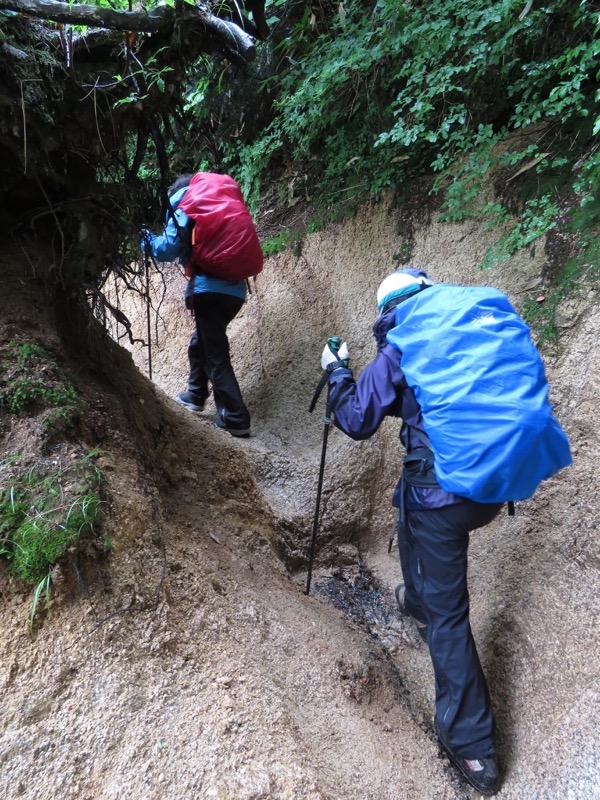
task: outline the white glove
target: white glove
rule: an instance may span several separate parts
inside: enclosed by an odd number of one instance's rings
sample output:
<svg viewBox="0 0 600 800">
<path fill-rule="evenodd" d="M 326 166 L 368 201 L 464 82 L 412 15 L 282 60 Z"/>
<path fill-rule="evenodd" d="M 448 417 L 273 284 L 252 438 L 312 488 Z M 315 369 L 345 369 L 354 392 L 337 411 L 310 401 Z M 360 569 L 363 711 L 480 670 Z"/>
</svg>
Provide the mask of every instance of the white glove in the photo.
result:
<svg viewBox="0 0 600 800">
<path fill-rule="evenodd" d="M 322 354 L 321 363 L 322 369 L 328 372 L 330 372 L 340 367 L 348 367 L 349 360 L 350 356 L 346 342 L 343 342 L 340 346 L 338 350 L 333 349 L 330 344 L 326 344 Z"/>
</svg>

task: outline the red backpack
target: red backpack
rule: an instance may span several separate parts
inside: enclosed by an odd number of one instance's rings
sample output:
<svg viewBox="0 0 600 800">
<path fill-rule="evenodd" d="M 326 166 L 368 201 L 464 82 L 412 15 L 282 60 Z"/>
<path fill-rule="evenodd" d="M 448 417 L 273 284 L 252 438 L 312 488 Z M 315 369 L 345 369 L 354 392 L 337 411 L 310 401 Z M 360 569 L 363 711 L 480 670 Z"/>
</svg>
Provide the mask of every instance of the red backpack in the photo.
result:
<svg viewBox="0 0 600 800">
<path fill-rule="evenodd" d="M 195 174 L 178 206 L 193 221 L 191 263 L 193 270 L 226 280 L 236 282 L 258 275 L 263 269 L 263 254 L 255 228 L 238 183 L 228 175 L 200 172 Z"/>
</svg>

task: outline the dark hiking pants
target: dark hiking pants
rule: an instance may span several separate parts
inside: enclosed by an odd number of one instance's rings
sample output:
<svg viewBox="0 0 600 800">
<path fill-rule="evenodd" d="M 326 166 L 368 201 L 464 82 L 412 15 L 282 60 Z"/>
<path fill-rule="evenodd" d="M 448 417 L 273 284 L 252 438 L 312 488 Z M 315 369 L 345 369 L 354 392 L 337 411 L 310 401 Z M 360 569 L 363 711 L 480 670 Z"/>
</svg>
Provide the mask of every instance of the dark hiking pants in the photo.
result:
<svg viewBox="0 0 600 800">
<path fill-rule="evenodd" d="M 408 613 L 428 625 L 428 642 L 435 675 L 436 693 L 436 725 L 445 741 L 457 755 L 468 758 L 482 758 L 494 754 L 494 722 L 489 693 L 472 634 L 469 619 L 469 596 L 467 586 L 467 557 L 470 531 L 492 522 L 502 504 L 483 504 L 466 501 L 458 504 L 430 510 L 406 510 L 406 524 L 399 526 L 399 551 L 405 586 L 405 605 Z"/>
<path fill-rule="evenodd" d="M 214 398 L 218 413 L 227 425 L 236 428 L 247 428 L 250 424 L 250 415 L 244 403 L 241 393 L 230 359 L 230 350 L 226 330 L 228 325 L 244 305 L 242 299 L 222 293 L 208 292 L 193 294 L 196 329 L 191 338 L 188 350 L 190 373 L 187 389 L 200 400 L 206 400 L 209 393 L 209 380 L 212 385 Z"/>
</svg>

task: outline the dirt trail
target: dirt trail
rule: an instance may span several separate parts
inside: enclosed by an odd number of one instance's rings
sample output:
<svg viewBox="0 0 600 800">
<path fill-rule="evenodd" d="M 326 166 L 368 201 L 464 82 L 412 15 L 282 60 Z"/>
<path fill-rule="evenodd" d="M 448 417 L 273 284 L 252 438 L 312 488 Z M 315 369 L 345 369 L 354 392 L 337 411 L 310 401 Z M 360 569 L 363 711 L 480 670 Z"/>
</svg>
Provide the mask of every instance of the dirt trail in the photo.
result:
<svg viewBox="0 0 600 800">
<path fill-rule="evenodd" d="M 30 638 L 26 624 L 31 598 L 1 574 L 0 649 L 0 797 L 75 800 L 222 800 L 462 800 L 473 795 L 440 754 L 432 732 L 433 677 L 427 651 L 410 625 L 394 609 L 393 588 L 399 579 L 398 553 L 387 554 L 391 493 L 399 472 L 398 424 L 388 420 L 375 438 L 359 445 L 332 431 L 328 450 L 318 563 L 311 597 L 303 595 L 306 547 L 311 528 L 322 431 L 321 413 L 306 412 L 317 381 L 322 340 L 335 333 L 347 338 L 356 372 L 371 358 L 375 290 L 405 243 L 393 208 L 384 204 L 363 210 L 356 219 L 306 239 L 301 255 L 283 254 L 270 260 L 254 294 L 231 329 L 235 364 L 253 419 L 253 438 L 237 441 L 212 428 L 210 409 L 199 419 L 169 399 L 186 384 L 185 350 L 191 324 L 180 303 L 178 277 L 174 274 L 161 310 L 160 343 L 152 351 L 154 387 L 135 369 L 128 355 L 110 348 L 118 394 L 90 381 L 82 387 L 107 426 L 102 464 L 110 482 L 110 535 L 116 545 L 108 560 L 62 576 L 50 616 Z M 600 557 L 594 522 L 600 501 L 596 471 L 600 315 L 597 292 L 585 290 L 576 298 L 559 352 L 546 356 L 556 410 L 572 439 L 575 465 L 542 487 L 534 499 L 472 538 L 470 579 L 474 630 L 495 703 L 506 782 L 499 798 L 600 799 L 598 588 Z M 484 276 L 475 270 L 488 241 L 482 225 L 418 227 L 411 235 L 414 264 L 428 268 L 437 281 L 490 283 L 504 289 L 517 304 L 544 267 L 541 247 Z M 17 289 L 1 304 L 3 334 L 28 322 L 35 335 L 59 344 L 35 299 Z M 33 425 L 2 423 L 2 453 L 34 445 Z M 133 353 L 143 372 L 145 353 Z"/>
</svg>

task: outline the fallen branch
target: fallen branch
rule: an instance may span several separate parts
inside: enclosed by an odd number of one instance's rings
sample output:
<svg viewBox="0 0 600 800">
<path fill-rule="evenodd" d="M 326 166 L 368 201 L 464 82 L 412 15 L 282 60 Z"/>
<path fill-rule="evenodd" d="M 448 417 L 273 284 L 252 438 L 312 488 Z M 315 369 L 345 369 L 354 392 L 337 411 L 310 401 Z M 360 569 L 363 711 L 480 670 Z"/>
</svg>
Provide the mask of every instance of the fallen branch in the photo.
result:
<svg viewBox="0 0 600 800">
<path fill-rule="evenodd" d="M 227 53 L 231 52 L 245 63 L 252 61 L 255 56 L 254 39 L 233 22 L 221 19 L 202 7 L 186 3 L 181 6 L 181 14 L 168 6 L 157 6 L 148 10 L 126 11 L 119 11 L 109 8 L 90 5 L 74 5 L 56 0 L 0 0 L 0 10 L 12 11 L 34 18 L 63 24 L 82 25 L 97 29 L 131 32 L 162 33 L 169 31 L 174 27 L 176 20 L 185 20 L 187 25 L 199 24 L 211 38 L 220 42 Z"/>
<path fill-rule="evenodd" d="M 56 0 L 0 0 L 0 9 L 14 11 L 34 18 L 62 23 L 78 25 L 85 25 L 90 27 L 124 31 L 155 32 L 168 25 L 172 25 L 175 17 L 175 12 L 173 8 L 166 6 L 155 7 L 147 11 L 119 11 L 109 8 L 90 5 L 74 5 Z"/>
</svg>

